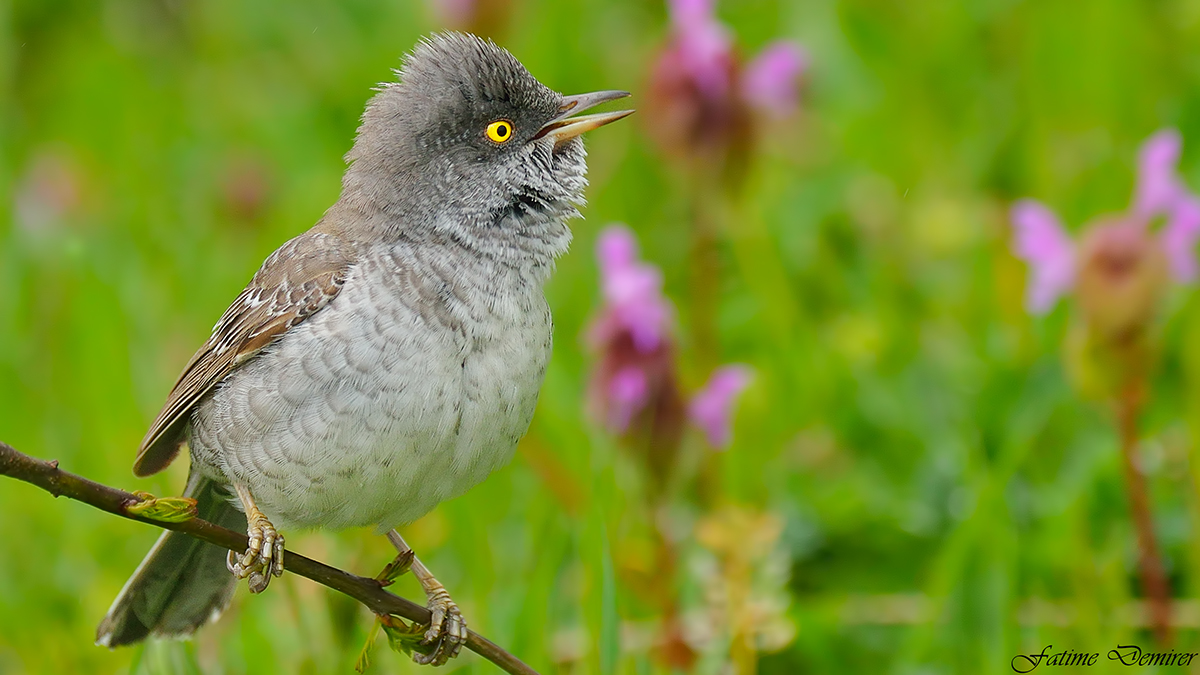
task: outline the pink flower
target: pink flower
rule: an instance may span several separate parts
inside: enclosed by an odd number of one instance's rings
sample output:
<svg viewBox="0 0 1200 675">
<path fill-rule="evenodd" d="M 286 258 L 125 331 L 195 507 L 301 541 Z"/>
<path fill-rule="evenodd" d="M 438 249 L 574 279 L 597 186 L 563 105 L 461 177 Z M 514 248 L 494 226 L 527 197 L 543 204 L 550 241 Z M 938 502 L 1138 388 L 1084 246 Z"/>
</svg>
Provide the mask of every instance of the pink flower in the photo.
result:
<svg viewBox="0 0 1200 675">
<path fill-rule="evenodd" d="M 705 434 L 710 445 L 719 449 L 727 448 L 732 438 L 732 408 L 738 396 L 748 385 L 751 379 L 751 372 L 748 367 L 740 365 L 728 365 L 717 369 L 710 378 L 708 383 L 693 397 L 688 410 L 690 418 Z"/>
<path fill-rule="evenodd" d="M 1156 133 L 1145 142 L 1139 152 L 1137 185 L 1134 197 L 1133 212 L 1145 221 L 1164 215 L 1166 221 L 1160 233 L 1160 240 L 1166 254 L 1172 276 L 1179 282 L 1192 282 L 1197 277 L 1197 264 L 1195 260 L 1195 246 L 1200 234 L 1200 200 L 1189 191 L 1176 171 L 1182 149 L 1182 137 L 1176 129 L 1166 129 Z"/>
<path fill-rule="evenodd" d="M 1138 176 L 1135 191 L 1133 209 L 1138 215 L 1149 218 L 1171 211 L 1181 197 L 1185 197 L 1187 192 L 1186 188 L 1176 174 L 1176 168 L 1181 154 L 1182 139 L 1178 131 L 1171 128 L 1157 132 L 1144 142 L 1138 154 Z"/>
<path fill-rule="evenodd" d="M 1168 258 L 1159 238 L 1153 235 L 1142 220 L 1123 214 L 1095 219 L 1085 230 L 1080 239 L 1075 285 L 1076 304 L 1094 336 L 1119 342 L 1139 333 L 1154 318 L 1162 293 L 1170 279 Z"/>
<path fill-rule="evenodd" d="M 1011 218 L 1015 231 L 1014 254 L 1029 264 L 1032 277 L 1028 286 L 1026 305 L 1031 313 L 1038 314 L 1048 312 L 1059 298 L 1072 288 L 1075 280 L 1075 245 L 1052 211 L 1039 202 L 1027 199 L 1018 202 L 1012 207 Z"/>
<path fill-rule="evenodd" d="M 1075 287 L 1089 317 L 1107 317 L 1106 323 L 1121 327 L 1146 319 L 1162 284 L 1172 278 L 1178 282 L 1193 282 L 1200 273 L 1194 251 L 1200 236 L 1200 198 L 1191 193 L 1177 171 L 1183 143 L 1178 132 L 1170 129 L 1155 133 L 1139 149 L 1137 183 L 1128 213 L 1095 221 L 1084 230 L 1081 247 L 1076 246 L 1049 208 L 1033 200 L 1022 200 L 1013 206 L 1011 217 L 1015 231 L 1014 253 L 1030 265 L 1032 277 L 1028 287 L 1027 306 L 1032 313 L 1042 313 L 1050 309 L 1059 297 Z M 1149 227 L 1160 216 L 1165 221 L 1154 238 Z M 1109 314 L 1120 314 L 1119 318 L 1110 320 Z M 1079 277 L 1089 277 L 1085 285 Z"/>
<path fill-rule="evenodd" d="M 645 110 L 652 138 L 666 153 L 684 161 L 740 171 L 746 155 L 752 148 L 758 130 L 752 113 L 758 107 L 771 116 L 782 116 L 794 111 L 798 98 L 798 77 L 806 65 L 806 57 L 797 45 L 782 42 L 771 46 L 747 68 L 739 62 L 731 33 L 714 15 L 714 0 L 668 0 L 672 28 L 670 37 L 651 68 Z"/>
<path fill-rule="evenodd" d="M 1160 234 L 1160 240 L 1166 254 L 1172 275 L 1177 281 L 1185 283 L 1195 281 L 1198 272 L 1195 251 L 1197 241 L 1200 237 L 1200 199 L 1189 194 L 1176 201 Z"/>
<path fill-rule="evenodd" d="M 649 398 L 650 386 L 646 372 L 635 365 L 627 365 L 614 373 L 608 383 L 608 418 L 606 422 L 610 430 L 619 433 L 627 431 L 633 419 L 645 406 Z"/>
<path fill-rule="evenodd" d="M 713 0 L 669 0 L 670 12 L 675 34 L 674 43 L 680 65 L 688 72 L 697 88 L 706 96 L 713 99 L 724 97 L 730 88 L 730 64 L 732 60 L 732 43 L 727 31 L 715 18 Z"/>
<path fill-rule="evenodd" d="M 785 117 L 795 110 L 799 98 L 798 79 L 807 66 L 807 56 L 797 44 L 786 41 L 779 41 L 766 48 L 745 70 L 742 82 L 742 95 L 749 103 L 775 117 Z"/>
<path fill-rule="evenodd" d="M 597 245 L 597 255 L 602 277 L 602 286 L 606 305 L 605 318 L 598 323 L 595 338 L 603 341 L 605 332 L 628 331 L 638 351 L 647 353 L 658 347 L 670 325 L 671 309 L 661 292 L 662 278 L 658 270 L 639 261 L 637 244 L 632 233 L 625 226 L 613 225 L 601 232 Z"/>
<path fill-rule="evenodd" d="M 656 268 L 639 260 L 637 243 L 632 232 L 623 225 L 612 225 L 601 231 L 597 243 L 597 258 L 599 263 L 604 304 L 599 317 L 588 331 L 588 342 L 600 355 L 589 385 L 589 401 L 593 414 L 612 432 L 624 435 L 648 428 L 668 440 L 676 435 L 672 429 L 682 424 L 683 406 L 676 384 L 674 348 L 669 335 L 672 321 L 672 309 L 662 292 L 662 275 Z M 663 415 L 679 417 L 679 424 L 657 425 L 654 417 Z"/>
</svg>

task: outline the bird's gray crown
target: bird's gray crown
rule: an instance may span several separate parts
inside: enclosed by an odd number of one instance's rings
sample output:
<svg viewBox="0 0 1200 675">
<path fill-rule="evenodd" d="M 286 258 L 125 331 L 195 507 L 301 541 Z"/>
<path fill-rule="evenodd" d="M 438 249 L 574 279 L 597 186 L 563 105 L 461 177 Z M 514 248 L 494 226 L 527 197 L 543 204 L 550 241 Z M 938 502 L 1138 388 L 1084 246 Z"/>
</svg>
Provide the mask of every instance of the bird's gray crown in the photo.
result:
<svg viewBox="0 0 1200 675">
<path fill-rule="evenodd" d="M 562 116 L 565 98 L 537 81 L 515 57 L 495 44 L 467 34 L 441 33 L 421 42 L 397 71 L 399 81 L 381 85 L 365 110 L 353 149 L 346 155 L 350 164 L 343 181 L 343 193 L 338 208 L 347 208 L 358 214 L 353 220 L 372 231 L 359 234 L 392 238 L 451 237 L 486 253 L 507 254 L 532 248 L 542 252 L 536 257 L 551 259 L 565 251 L 570 235 L 563 221 L 576 213 L 586 182 L 585 152 L 580 138 L 558 139 L 546 134 L 545 125 Z M 503 143 L 488 137 L 488 126 L 498 121 L 510 123 Z"/>
<path fill-rule="evenodd" d="M 422 140 L 431 144 L 462 141 L 480 137 L 482 129 L 496 119 L 508 119 L 514 123 L 519 139 L 522 132 L 527 140 L 544 124 L 556 115 L 562 96 L 543 85 L 510 53 L 489 41 L 461 33 L 444 33 L 422 41 L 407 59 L 398 74 L 401 83 L 386 86 L 402 89 L 413 105 L 414 112 L 420 110 L 433 113 Z M 495 147 L 488 144 L 478 144 L 482 147 Z"/>
</svg>

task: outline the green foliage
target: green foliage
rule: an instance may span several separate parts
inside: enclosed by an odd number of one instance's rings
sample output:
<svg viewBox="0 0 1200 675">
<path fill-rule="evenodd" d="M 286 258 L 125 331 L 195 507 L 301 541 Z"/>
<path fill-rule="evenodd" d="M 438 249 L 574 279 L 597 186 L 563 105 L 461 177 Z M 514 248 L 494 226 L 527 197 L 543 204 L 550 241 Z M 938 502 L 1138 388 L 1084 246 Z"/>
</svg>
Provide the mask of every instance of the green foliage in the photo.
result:
<svg viewBox="0 0 1200 675">
<path fill-rule="evenodd" d="M 414 650 L 421 650 L 425 653 L 431 652 L 433 647 L 421 645 L 426 627 L 415 624 L 409 624 L 394 616 L 380 618 L 380 625 L 388 640 L 389 647 L 394 651 L 405 656 L 412 656 Z"/>
<path fill-rule="evenodd" d="M 1186 138 L 1182 172 L 1200 189 L 1200 4 L 1193 0 L 969 0 L 961 2 L 862 0 L 723 0 L 718 9 L 748 54 L 778 36 L 803 41 L 813 64 L 800 117 L 774 130 L 758 155 L 741 200 L 720 217 L 717 354 L 698 354 L 689 329 L 699 311 L 690 269 L 691 211 L 682 179 L 655 151 L 638 116 L 592 134 L 590 203 L 547 291 L 557 327 L 555 352 L 533 426 L 510 467 L 405 530 L 405 536 L 458 602 L 471 626 L 545 673 L 668 673 L 653 649 L 663 611 L 647 583 L 659 565 L 649 530 L 658 524 L 675 535 L 680 558 L 671 588 L 690 624 L 712 615 L 713 598 L 742 588 L 771 621 L 742 617 L 756 636 L 747 648 L 722 625 L 699 637 L 695 673 L 718 673 L 740 648 L 756 652 L 759 673 L 1002 673 L 1016 653 L 1055 647 L 1102 651 L 1151 638 L 1127 618 L 1137 591 L 1135 549 L 1109 410 L 1076 394 L 1062 360 L 1070 310 L 1033 320 L 1022 311 L 1024 268 L 1008 254 L 1007 205 L 1025 195 L 1050 202 L 1071 226 L 1128 204 L 1135 148 L 1155 129 L 1176 125 Z M 8 196 L 0 221 L 0 439 L 106 484 L 167 495 L 183 490 L 187 462 L 144 481 L 129 473 L 136 446 L 183 364 L 268 253 L 315 222 L 338 194 L 341 171 L 364 101 L 420 36 L 441 27 L 420 2 L 346 1 L 0 0 L 0 186 Z M 352 601 L 288 574 L 259 597 L 240 590 L 229 612 L 191 641 L 110 651 L 93 646 L 95 625 L 159 532 L 10 482 L 0 483 L 0 673 L 347 672 L 373 629 L 372 615 Z M 716 511 L 686 492 L 649 514 L 637 462 L 588 420 L 582 405 L 591 358 L 579 337 L 600 302 L 592 246 L 598 227 L 617 219 L 633 227 L 677 306 L 683 383 L 696 389 L 715 361 L 750 363 L 757 376 L 740 405 L 732 448 L 713 457 L 713 491 L 763 527 L 762 551 L 739 558 Z M 1171 297 L 1143 428 L 1145 464 L 1159 531 L 1176 597 L 1195 602 L 1199 560 L 1196 435 L 1200 430 L 1200 308 L 1188 288 Z M 566 93 L 622 87 L 639 95 L 667 22 L 659 0 L 513 0 L 513 20 L 501 40 L 547 84 Z M 289 549 L 368 575 L 393 556 L 383 538 L 351 533 L 287 533 Z M 375 651 L 372 674 L 421 672 L 405 655 Z M 447 670 L 496 672 L 466 651 Z M 424 597 L 407 575 L 391 588 L 411 598 Z M 1198 633 L 1189 625 L 1177 642 L 1194 650 Z"/>
<path fill-rule="evenodd" d="M 142 501 L 125 506 L 125 511 L 129 514 L 161 522 L 174 523 L 184 522 L 195 517 L 197 513 L 196 500 L 191 498 L 177 497 L 157 498 L 145 492 L 137 491 L 132 493 L 139 497 Z"/>
<path fill-rule="evenodd" d="M 376 578 L 385 586 L 392 584 L 395 580 L 409 571 L 414 559 L 414 551 L 407 550 L 403 553 L 398 555 L 390 562 L 385 567 Z"/>
</svg>

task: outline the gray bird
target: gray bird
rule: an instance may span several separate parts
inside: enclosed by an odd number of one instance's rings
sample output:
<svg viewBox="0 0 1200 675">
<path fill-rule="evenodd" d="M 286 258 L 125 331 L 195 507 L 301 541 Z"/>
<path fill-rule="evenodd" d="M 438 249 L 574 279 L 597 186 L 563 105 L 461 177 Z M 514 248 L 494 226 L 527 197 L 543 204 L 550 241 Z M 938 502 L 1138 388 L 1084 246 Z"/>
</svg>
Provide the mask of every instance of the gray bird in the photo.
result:
<svg viewBox="0 0 1200 675">
<path fill-rule="evenodd" d="M 240 556 L 176 533 L 163 535 L 124 587 L 98 628 L 97 643 L 112 647 L 156 636 L 187 636 L 226 608 L 238 579 L 247 578 L 251 592 L 261 592 L 284 568 L 284 538 L 277 529 L 373 527 L 387 536 L 402 554 L 411 551 L 394 528 L 419 518 L 443 501 L 462 494 L 509 460 L 530 423 L 551 350 L 552 320 L 542 287 L 572 238 L 565 221 L 578 215 L 586 182 L 585 150 L 579 134 L 627 116 L 632 110 L 577 116 L 580 111 L 629 94 L 613 90 L 566 97 L 542 85 L 509 52 L 473 36 L 447 32 L 421 42 L 404 62 L 397 82 L 383 84 L 367 105 L 343 176 L 341 196 L 314 227 L 273 252 L 213 328 L 212 335 L 188 363 L 141 445 L 133 470 L 140 477 L 163 470 L 186 444 L 193 462 L 185 494 L 196 499 L 201 518 L 249 532 L 250 548 Z M 427 594 L 433 619 L 423 638 L 436 649 L 417 661 L 441 664 L 458 653 L 467 633 L 461 612 L 429 570 L 414 556 L 411 568 Z"/>
</svg>

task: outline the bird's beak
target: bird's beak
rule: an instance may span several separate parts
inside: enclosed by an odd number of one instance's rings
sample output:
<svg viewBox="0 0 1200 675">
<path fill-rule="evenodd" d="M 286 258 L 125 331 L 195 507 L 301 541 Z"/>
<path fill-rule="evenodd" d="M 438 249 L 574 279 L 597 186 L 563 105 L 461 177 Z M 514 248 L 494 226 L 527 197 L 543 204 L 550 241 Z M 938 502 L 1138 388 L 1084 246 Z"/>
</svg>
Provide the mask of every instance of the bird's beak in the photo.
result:
<svg viewBox="0 0 1200 675">
<path fill-rule="evenodd" d="M 632 114 L 634 110 L 626 110 L 570 117 L 571 116 L 600 104 L 610 101 L 630 96 L 629 92 L 613 90 L 596 92 L 564 97 L 557 116 L 541 128 L 535 137 L 552 136 L 555 140 L 556 145 L 591 130 L 618 120 Z"/>
</svg>

